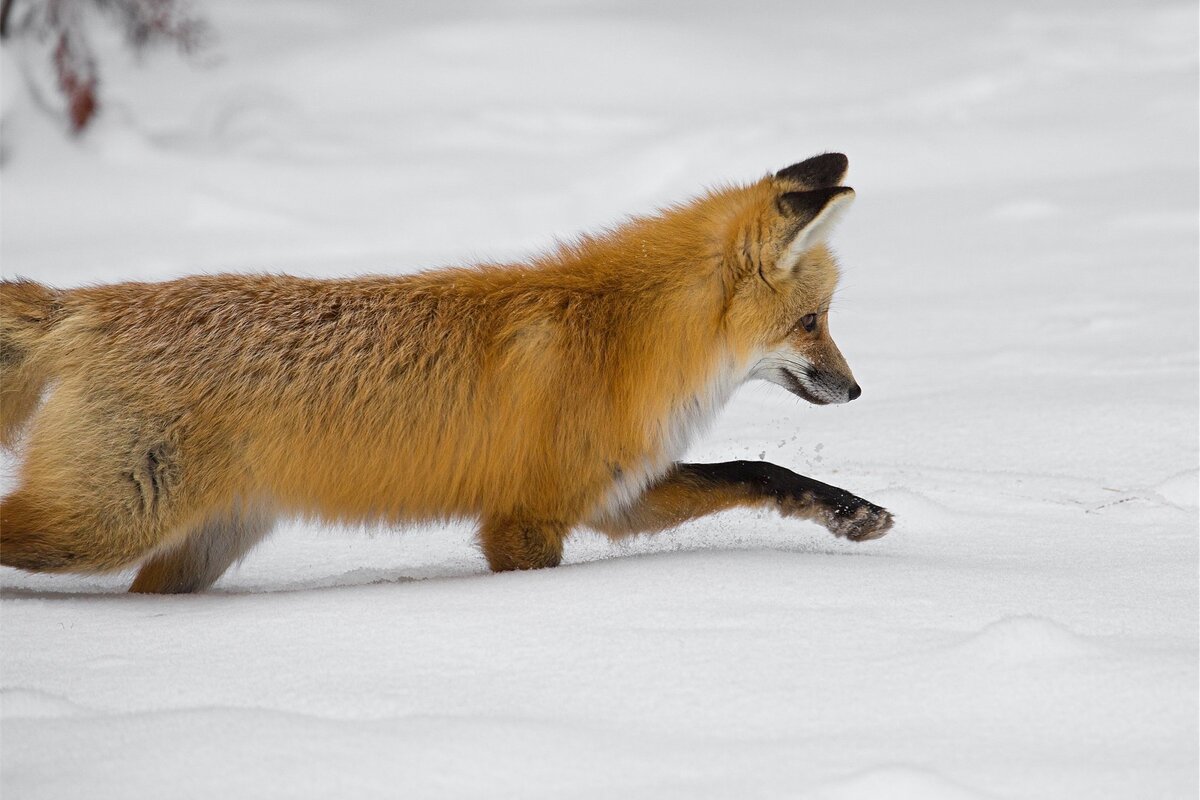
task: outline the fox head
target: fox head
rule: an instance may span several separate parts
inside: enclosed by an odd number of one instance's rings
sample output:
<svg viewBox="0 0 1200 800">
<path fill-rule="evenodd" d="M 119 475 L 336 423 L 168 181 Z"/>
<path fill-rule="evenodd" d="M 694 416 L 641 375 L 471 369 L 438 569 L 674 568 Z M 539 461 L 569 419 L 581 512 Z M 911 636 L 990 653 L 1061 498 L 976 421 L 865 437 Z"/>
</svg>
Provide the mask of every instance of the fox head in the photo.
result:
<svg viewBox="0 0 1200 800">
<path fill-rule="evenodd" d="M 829 233 L 854 200 L 854 190 L 841 185 L 849 163 L 843 154 L 825 154 L 794 164 L 744 190 L 747 203 L 736 216 L 723 254 L 727 272 L 734 273 L 727 314 L 730 331 L 748 353 L 762 354 L 751 366 L 750 377 L 768 380 L 813 404 L 845 403 L 860 396 L 861 390 L 829 331 L 829 307 L 840 276 L 836 260 L 826 244 Z"/>
</svg>

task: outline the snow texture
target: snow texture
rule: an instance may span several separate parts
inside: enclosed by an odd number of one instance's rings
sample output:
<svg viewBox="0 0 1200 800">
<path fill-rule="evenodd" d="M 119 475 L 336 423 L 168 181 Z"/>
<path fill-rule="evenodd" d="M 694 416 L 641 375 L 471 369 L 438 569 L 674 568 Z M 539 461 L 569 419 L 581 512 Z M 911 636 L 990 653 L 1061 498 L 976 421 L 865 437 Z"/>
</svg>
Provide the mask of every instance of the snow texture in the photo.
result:
<svg viewBox="0 0 1200 800">
<path fill-rule="evenodd" d="M 689 459 L 766 458 L 863 495 L 898 514 L 894 532 L 866 545 L 837 540 L 812 524 L 734 512 L 622 545 L 581 533 L 557 570 L 489 576 L 468 525 L 352 532 L 299 522 L 287 525 L 204 595 L 157 598 L 122 594 L 130 576 L 72 577 L 0 572 L 0 785 L 6 798 L 270 797 L 1109 798 L 1197 796 L 1198 623 L 1197 5 L 1185 2 L 833 3 L 431 2 L 212 0 L 203 4 L 220 42 L 189 64 L 168 53 L 135 64 L 114 40 L 100 40 L 103 112 L 85 138 L 69 143 L 22 93 L 13 51 L 4 52 L 3 272 L 62 285 L 227 270 L 266 270 L 334 276 L 514 257 L 729 180 L 750 180 L 826 149 L 849 153 L 858 202 L 834 237 L 846 272 L 831 324 L 865 394 L 849 406 L 814 408 L 763 382 L 740 389 Z"/>
</svg>

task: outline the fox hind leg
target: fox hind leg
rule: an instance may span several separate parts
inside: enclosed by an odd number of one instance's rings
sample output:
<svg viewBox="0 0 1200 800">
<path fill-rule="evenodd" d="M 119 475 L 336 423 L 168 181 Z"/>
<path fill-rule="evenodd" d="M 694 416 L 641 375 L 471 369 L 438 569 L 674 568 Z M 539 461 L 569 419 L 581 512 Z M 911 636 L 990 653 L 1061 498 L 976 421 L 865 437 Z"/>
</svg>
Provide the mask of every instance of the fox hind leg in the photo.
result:
<svg viewBox="0 0 1200 800">
<path fill-rule="evenodd" d="M 132 402 L 121 402 L 105 393 L 104 386 L 81 378 L 59 384 L 36 415 L 23 455 L 18 488 L 0 504 L 0 563 L 32 571 L 59 572 L 110 572 L 138 563 L 208 515 L 209 509 L 229 506 L 228 476 L 233 474 L 230 450 L 197 438 L 195 430 L 181 415 L 161 417 L 144 415 Z"/>
<path fill-rule="evenodd" d="M 34 572 L 99 572 L 115 570 L 136 562 L 162 538 L 155 527 L 139 523 L 133 516 L 94 505 L 83 498 L 62 498 L 19 489 L 3 500 L 0 510 L 0 563 Z"/>
<path fill-rule="evenodd" d="M 816 521 L 835 535 L 855 541 L 865 541 L 883 536 L 892 528 L 893 518 L 890 512 L 842 489 L 817 481 L 765 461 L 735 461 L 713 464 L 678 464 L 629 507 L 602 515 L 591 521 L 590 526 L 613 537 L 664 530 L 689 520 L 736 507 L 774 508 L 783 516 L 795 516 Z"/>
<path fill-rule="evenodd" d="M 232 565 L 270 533 L 274 521 L 270 515 L 260 511 L 241 509 L 214 515 L 177 542 L 156 553 L 144 563 L 129 590 L 136 593 L 185 593 L 201 591 L 209 587 Z"/>
</svg>

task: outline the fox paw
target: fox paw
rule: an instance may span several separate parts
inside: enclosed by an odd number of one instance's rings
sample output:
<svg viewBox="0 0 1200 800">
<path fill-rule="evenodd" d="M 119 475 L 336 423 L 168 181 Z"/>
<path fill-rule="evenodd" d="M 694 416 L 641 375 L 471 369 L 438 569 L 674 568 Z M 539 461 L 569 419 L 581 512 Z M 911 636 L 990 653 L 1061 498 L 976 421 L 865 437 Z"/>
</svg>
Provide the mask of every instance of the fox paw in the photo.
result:
<svg viewBox="0 0 1200 800">
<path fill-rule="evenodd" d="M 882 537 L 891 529 L 894 523 L 893 515 L 885 509 L 860 498 L 854 496 L 852 499 L 838 503 L 828 510 L 824 516 L 827 529 L 836 536 L 855 541 L 866 541 Z"/>
</svg>

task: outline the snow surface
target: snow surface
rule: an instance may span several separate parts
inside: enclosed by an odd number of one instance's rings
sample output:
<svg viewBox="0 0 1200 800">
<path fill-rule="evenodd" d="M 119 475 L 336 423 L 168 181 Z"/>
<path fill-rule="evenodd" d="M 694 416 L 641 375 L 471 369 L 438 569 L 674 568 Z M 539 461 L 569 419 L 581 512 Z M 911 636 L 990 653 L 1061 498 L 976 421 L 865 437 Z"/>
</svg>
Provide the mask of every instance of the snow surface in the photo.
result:
<svg viewBox="0 0 1200 800">
<path fill-rule="evenodd" d="M 848 152 L 859 200 L 835 239 L 847 272 L 832 324 L 865 394 L 847 407 L 813 408 L 764 383 L 742 389 L 690 459 L 769 458 L 890 507 L 900 521 L 888 538 L 856 546 L 809 524 L 735 512 L 619 546 L 589 534 L 571 540 L 563 568 L 490 576 L 466 525 L 382 533 L 290 523 L 204 595 L 138 598 L 120 593 L 131 576 L 63 577 L 0 571 L 0 785 L 6 798 L 258 797 L 461 797 L 1144 798 L 1197 796 L 1198 746 L 1197 5 L 1171 2 L 841 3 L 450 2 L 423 6 L 374 0 L 205 0 L 220 42 L 194 64 L 164 52 L 139 65 L 103 41 L 104 116 L 86 140 L 68 144 L 22 93 L 12 50 L 4 52 L 3 272 L 62 285 L 230 269 L 342 275 L 513 257 L 728 180 L 749 180 L 825 149 Z"/>
</svg>

